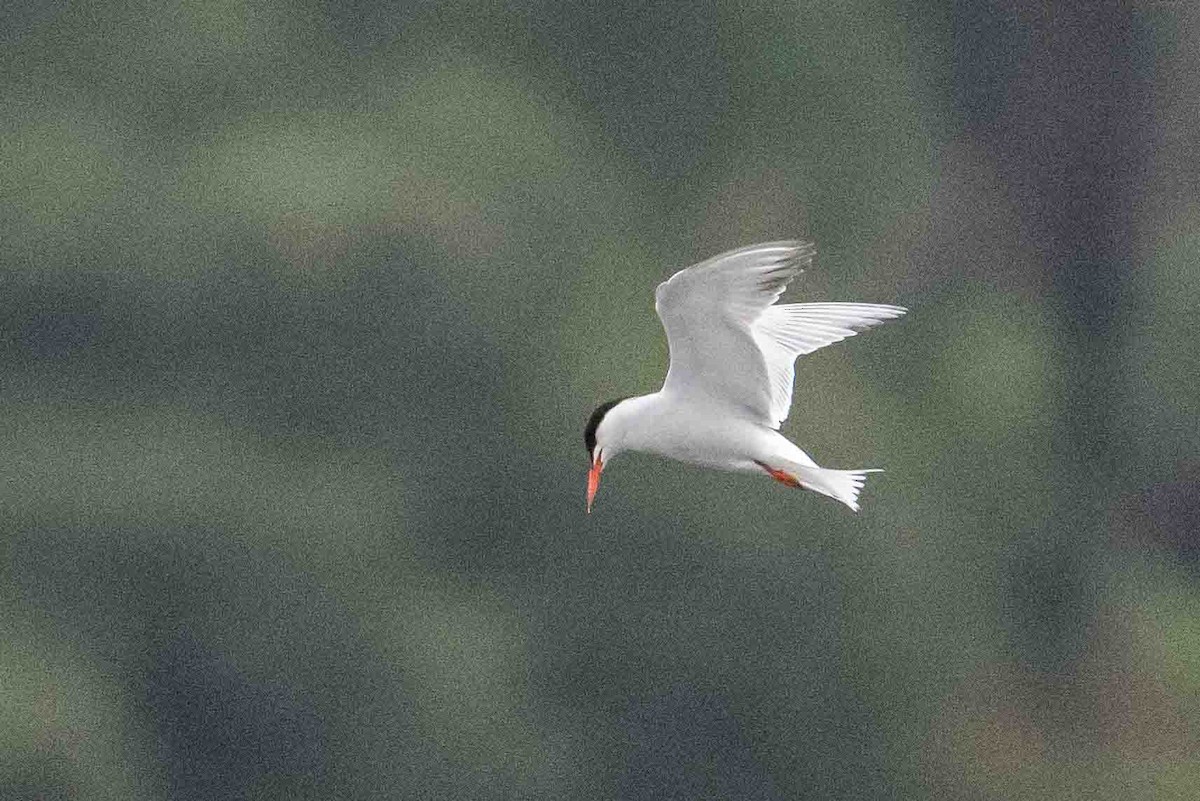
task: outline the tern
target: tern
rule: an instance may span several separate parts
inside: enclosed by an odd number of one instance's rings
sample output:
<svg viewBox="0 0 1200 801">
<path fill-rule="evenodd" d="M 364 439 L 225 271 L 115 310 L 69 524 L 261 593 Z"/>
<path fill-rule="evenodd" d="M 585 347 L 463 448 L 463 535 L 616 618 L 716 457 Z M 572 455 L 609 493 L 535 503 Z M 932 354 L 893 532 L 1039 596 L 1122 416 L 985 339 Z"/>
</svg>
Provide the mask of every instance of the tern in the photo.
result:
<svg viewBox="0 0 1200 801">
<path fill-rule="evenodd" d="M 858 496 L 870 469 L 838 470 L 820 467 L 801 449 L 778 432 L 792 404 L 795 359 L 907 312 L 901 306 L 855 303 L 807 303 L 774 305 L 790 282 L 811 263 L 816 249 L 810 242 L 782 241 L 758 244 L 726 252 L 679 271 L 656 288 L 655 308 L 667 335 L 670 363 L 662 389 L 651 394 L 608 401 L 595 409 L 586 425 L 584 438 L 591 463 L 587 485 L 587 510 L 590 514 L 603 469 L 623 451 L 643 452 L 719 470 L 764 474 L 789 487 L 808 489 L 835 499 L 858 512 Z"/>
</svg>

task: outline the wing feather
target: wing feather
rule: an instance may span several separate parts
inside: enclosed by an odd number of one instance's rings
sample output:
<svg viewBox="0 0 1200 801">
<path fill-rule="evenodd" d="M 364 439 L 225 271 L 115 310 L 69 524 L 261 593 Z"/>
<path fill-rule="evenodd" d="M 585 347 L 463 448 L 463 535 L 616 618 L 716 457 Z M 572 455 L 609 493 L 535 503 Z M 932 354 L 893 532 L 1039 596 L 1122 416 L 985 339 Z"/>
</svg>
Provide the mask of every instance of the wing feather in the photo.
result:
<svg viewBox="0 0 1200 801">
<path fill-rule="evenodd" d="M 859 331 L 904 314 L 902 307 L 853 303 L 774 304 L 793 278 L 810 264 L 816 249 L 810 242 L 784 241 L 760 244 L 724 253 L 678 272 L 656 289 L 656 309 L 667 333 L 671 364 L 662 391 L 708 402 L 776 428 L 785 420 L 791 402 L 795 358 L 853 335 Z"/>
<path fill-rule="evenodd" d="M 787 417 L 791 405 L 794 381 L 794 364 L 797 357 L 855 335 L 861 331 L 905 314 L 906 310 L 899 306 L 849 303 L 781 304 L 767 308 L 752 325 L 751 331 L 763 355 L 771 389 L 769 415 L 771 427 L 778 428 Z"/>
<path fill-rule="evenodd" d="M 662 391 L 700 400 L 756 420 L 765 420 L 770 410 L 768 367 L 759 346 L 749 328 L 782 293 L 791 279 L 810 263 L 815 249 L 809 242 L 771 242 L 727 252 L 680 271 L 656 288 L 656 309 L 666 331 L 671 363 Z"/>
</svg>

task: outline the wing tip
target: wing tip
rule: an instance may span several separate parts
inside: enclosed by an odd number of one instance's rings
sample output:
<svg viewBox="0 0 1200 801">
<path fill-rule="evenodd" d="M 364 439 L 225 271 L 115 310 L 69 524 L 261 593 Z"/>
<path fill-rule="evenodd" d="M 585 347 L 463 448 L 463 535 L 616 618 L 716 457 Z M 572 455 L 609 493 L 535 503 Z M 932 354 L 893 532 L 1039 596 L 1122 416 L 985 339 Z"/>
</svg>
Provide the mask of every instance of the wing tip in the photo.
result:
<svg viewBox="0 0 1200 801">
<path fill-rule="evenodd" d="M 812 241 L 793 239 L 795 240 L 779 240 L 750 244 L 731 249 L 705 260 L 708 263 L 715 263 L 732 256 L 760 252 L 781 251 L 787 261 L 791 262 L 811 260 L 816 253 L 816 245 Z"/>
</svg>

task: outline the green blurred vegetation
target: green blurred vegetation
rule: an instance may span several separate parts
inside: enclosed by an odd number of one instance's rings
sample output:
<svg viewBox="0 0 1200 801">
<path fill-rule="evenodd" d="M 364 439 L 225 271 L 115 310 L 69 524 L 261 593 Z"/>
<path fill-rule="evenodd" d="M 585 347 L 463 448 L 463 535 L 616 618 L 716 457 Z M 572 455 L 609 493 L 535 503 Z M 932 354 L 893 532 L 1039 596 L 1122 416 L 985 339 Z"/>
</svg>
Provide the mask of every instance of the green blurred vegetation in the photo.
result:
<svg viewBox="0 0 1200 801">
<path fill-rule="evenodd" d="M 1200 781 L 1200 407 L 1197 400 L 1200 221 L 1195 209 L 1200 13 L 1185 4 L 1139 4 L 1043 14 L 992 2 L 602 4 L 241 0 L 16 4 L 0 11 L 0 476 L 0 798 L 791 798 L 1186 799 Z M 791 291 L 796 298 L 904 303 L 910 317 L 801 361 L 789 434 L 824 465 L 886 467 L 867 486 L 862 514 L 760 481 L 634 458 L 607 474 L 595 514 L 583 515 L 582 422 L 606 398 L 654 389 L 667 363 L 651 292 L 674 269 L 733 246 L 782 236 L 815 239 L 821 256 Z"/>
</svg>

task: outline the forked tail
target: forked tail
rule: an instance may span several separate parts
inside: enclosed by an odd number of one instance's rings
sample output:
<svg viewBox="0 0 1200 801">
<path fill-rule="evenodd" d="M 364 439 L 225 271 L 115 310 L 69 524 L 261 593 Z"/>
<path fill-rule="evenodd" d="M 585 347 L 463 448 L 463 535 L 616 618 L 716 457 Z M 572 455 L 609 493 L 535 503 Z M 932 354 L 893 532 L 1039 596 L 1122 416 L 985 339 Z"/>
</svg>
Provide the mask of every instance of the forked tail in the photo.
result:
<svg viewBox="0 0 1200 801">
<path fill-rule="evenodd" d="M 790 486 L 797 486 L 814 491 L 840 501 L 856 512 L 859 511 L 858 496 L 865 482 L 866 475 L 870 473 L 883 472 L 879 469 L 838 470 L 789 463 L 784 469 L 774 468 L 760 463 L 764 470 L 777 480 Z"/>
</svg>

